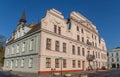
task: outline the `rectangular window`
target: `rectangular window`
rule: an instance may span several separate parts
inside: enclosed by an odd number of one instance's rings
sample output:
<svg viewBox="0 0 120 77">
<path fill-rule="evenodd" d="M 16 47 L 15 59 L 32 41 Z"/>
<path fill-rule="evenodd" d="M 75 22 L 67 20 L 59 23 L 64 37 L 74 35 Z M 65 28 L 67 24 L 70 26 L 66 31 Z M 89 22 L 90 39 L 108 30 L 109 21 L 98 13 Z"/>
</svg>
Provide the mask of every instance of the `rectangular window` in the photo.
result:
<svg viewBox="0 0 120 77">
<path fill-rule="evenodd" d="M 117 58 L 118 57 L 118 53 L 116 53 Z"/>
<path fill-rule="evenodd" d="M 97 43 L 95 43 L 95 47 L 97 47 Z"/>
<path fill-rule="evenodd" d="M 82 37 L 82 42 L 84 42 L 84 37 Z"/>
<path fill-rule="evenodd" d="M 22 52 L 25 52 L 25 42 L 23 42 L 22 45 Z"/>
<path fill-rule="evenodd" d="M 17 44 L 17 53 L 19 53 L 19 44 Z"/>
<path fill-rule="evenodd" d="M 76 66 L 75 60 L 72 60 L 72 65 L 74 69 Z"/>
<path fill-rule="evenodd" d="M 78 51 L 78 55 L 80 55 L 80 47 L 77 47 Z"/>
<path fill-rule="evenodd" d="M 119 58 L 117 58 L 117 63 L 119 60 Z"/>
<path fill-rule="evenodd" d="M 11 54 L 10 53 L 10 48 L 7 48 L 7 55 Z"/>
<path fill-rule="evenodd" d="M 90 51 L 89 52 L 88 50 L 87 55 L 90 55 Z"/>
<path fill-rule="evenodd" d="M 66 52 L 66 43 L 63 43 L 63 52 Z"/>
<path fill-rule="evenodd" d="M 12 46 L 12 53 L 10 54 L 14 54 L 14 46 Z"/>
<path fill-rule="evenodd" d="M 98 54 L 98 58 L 100 58 L 100 51 Z"/>
<path fill-rule="evenodd" d="M 84 33 L 83 27 L 81 30 L 81 33 Z"/>
<path fill-rule="evenodd" d="M 103 60 L 103 54 L 101 52 L 101 57 Z"/>
<path fill-rule="evenodd" d="M 55 68 L 59 68 L 59 59 L 55 59 Z"/>
<path fill-rule="evenodd" d="M 9 63 L 9 61 L 6 61 L 6 67 L 8 67 Z"/>
<path fill-rule="evenodd" d="M 114 62 L 114 59 L 112 57 L 112 62 Z"/>
<path fill-rule="evenodd" d="M 63 59 L 63 68 L 66 68 L 66 59 Z"/>
<path fill-rule="evenodd" d="M 58 33 L 60 36 L 61 32 L 61 27 L 58 27 Z"/>
<path fill-rule="evenodd" d="M 93 39 L 93 35 L 92 33 L 92 37 Z"/>
<path fill-rule="evenodd" d="M 96 37 L 95 35 L 95 39 L 96 41 Z"/>
<path fill-rule="evenodd" d="M 21 67 L 24 67 L 24 59 L 22 59 L 21 62 Z"/>
<path fill-rule="evenodd" d="M 56 41 L 55 44 L 55 50 L 58 51 L 59 51 L 59 41 Z"/>
<path fill-rule="evenodd" d="M 79 31 L 79 27 L 77 25 L 77 31 Z"/>
<path fill-rule="evenodd" d="M 85 50 L 86 49 L 82 48 L 82 56 L 85 56 Z"/>
<path fill-rule="evenodd" d="M 33 62 L 33 58 L 30 58 L 29 61 L 29 65 L 27 66 L 32 67 Z"/>
<path fill-rule="evenodd" d="M 51 58 L 46 58 L 46 68 L 51 68 Z"/>
<path fill-rule="evenodd" d="M 30 49 L 32 52 L 33 48 L 33 43 L 34 39 L 31 39 L 30 42 Z"/>
<path fill-rule="evenodd" d="M 77 35 L 77 41 L 80 41 L 80 37 L 81 36 Z"/>
<path fill-rule="evenodd" d="M 112 56 L 113 58 L 113 53 L 111 54 Z"/>
<path fill-rule="evenodd" d="M 94 57 L 95 55 L 93 50 L 93 52 Z"/>
<path fill-rule="evenodd" d="M 19 66 L 18 65 L 18 59 L 16 59 L 15 62 L 15 67 Z"/>
<path fill-rule="evenodd" d="M 47 38 L 46 41 L 46 49 L 51 50 L 51 39 Z"/>
<path fill-rule="evenodd" d="M 79 59 L 78 62 L 78 68 L 81 68 L 81 63 Z"/>
<path fill-rule="evenodd" d="M 54 25 L 54 33 L 57 33 L 57 27 L 58 26 Z"/>
<path fill-rule="evenodd" d="M 75 54 L 75 47 L 76 46 L 72 45 L 72 54 Z"/>
<path fill-rule="evenodd" d="M 96 53 L 96 59 L 97 57 L 97 51 Z"/>
</svg>

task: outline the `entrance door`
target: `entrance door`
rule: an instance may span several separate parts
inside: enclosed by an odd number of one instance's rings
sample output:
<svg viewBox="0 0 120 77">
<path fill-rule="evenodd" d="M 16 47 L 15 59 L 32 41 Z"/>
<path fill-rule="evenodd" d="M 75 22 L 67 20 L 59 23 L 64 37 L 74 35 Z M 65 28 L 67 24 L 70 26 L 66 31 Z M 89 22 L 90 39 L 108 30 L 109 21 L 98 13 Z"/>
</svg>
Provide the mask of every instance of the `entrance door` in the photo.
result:
<svg viewBox="0 0 120 77">
<path fill-rule="evenodd" d="M 85 61 L 82 61 L 82 70 L 86 69 L 85 68 Z"/>
</svg>

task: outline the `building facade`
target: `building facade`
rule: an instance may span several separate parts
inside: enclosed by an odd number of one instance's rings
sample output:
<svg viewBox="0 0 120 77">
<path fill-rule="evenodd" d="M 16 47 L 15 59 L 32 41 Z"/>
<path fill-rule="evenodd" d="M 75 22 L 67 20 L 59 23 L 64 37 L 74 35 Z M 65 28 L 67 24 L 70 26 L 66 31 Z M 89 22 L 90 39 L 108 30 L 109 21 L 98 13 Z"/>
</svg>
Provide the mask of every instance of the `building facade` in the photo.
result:
<svg viewBox="0 0 120 77">
<path fill-rule="evenodd" d="M 29 25 L 26 24 L 26 20 L 25 13 L 23 13 L 23 14 L 17 25 L 17 27 L 15 31 L 13 33 L 11 37 L 7 42 L 5 50 L 4 68 L 2 69 L 6 70 L 21 71 L 26 72 L 24 71 L 29 72 L 37 72 L 39 69 L 39 56 L 40 46 L 39 41 L 40 43 L 40 23 L 38 23 L 38 24 L 34 26 L 34 24 L 32 23 Z"/>
<path fill-rule="evenodd" d="M 99 39 L 98 31 L 94 25 L 89 20 L 79 13 L 78 12 L 74 12 L 70 13 L 70 16 L 68 20 L 64 19 L 64 17 L 61 12 L 58 11 L 54 9 L 52 9 L 46 12 L 46 16 L 41 20 L 41 22 L 36 25 L 33 25 L 33 23 L 28 26 L 26 26 L 25 21 L 25 17 L 23 13 L 23 15 L 19 23 L 20 23 L 14 33 L 12 37 L 8 42 L 6 47 L 5 64 L 4 68 L 8 70 L 9 69 L 20 71 L 19 69 L 30 72 L 37 72 L 41 74 L 46 73 L 50 73 L 52 69 L 56 72 L 71 72 L 87 70 L 90 65 L 92 69 L 101 69 L 102 66 L 107 66 L 107 55 L 105 42 L 103 38 Z M 88 55 L 90 55 L 94 56 L 94 60 L 90 61 L 87 60 Z M 12 48 L 14 48 L 14 56 L 12 53 Z M 14 67 L 18 62 L 18 68 Z M 24 32 L 22 26 L 24 26 Z M 19 62 L 15 61 L 19 59 Z M 21 51 L 24 50 L 24 53 Z M 31 67 L 28 66 L 30 65 Z"/>
<path fill-rule="evenodd" d="M 110 69 L 119 69 L 120 67 L 120 47 L 118 47 L 108 52 L 108 65 Z"/>
</svg>

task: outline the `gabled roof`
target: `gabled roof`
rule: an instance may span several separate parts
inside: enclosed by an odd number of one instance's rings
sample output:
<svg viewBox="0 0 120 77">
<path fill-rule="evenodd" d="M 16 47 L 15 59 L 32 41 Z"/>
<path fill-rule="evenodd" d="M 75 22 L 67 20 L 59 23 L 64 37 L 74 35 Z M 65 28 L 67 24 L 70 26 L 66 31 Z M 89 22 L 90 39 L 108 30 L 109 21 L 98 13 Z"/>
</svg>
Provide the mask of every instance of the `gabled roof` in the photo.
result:
<svg viewBox="0 0 120 77">
<path fill-rule="evenodd" d="M 29 34 L 35 31 L 40 30 L 41 23 L 39 21 L 39 23 L 32 27 L 32 29 L 28 32 L 25 34 Z"/>
<path fill-rule="evenodd" d="M 39 23 L 35 25 L 32 27 L 31 26 L 31 30 L 27 32 L 24 36 L 25 36 L 34 32 L 38 30 L 40 30 L 41 23 L 39 21 Z M 10 38 L 7 43 L 13 42 L 15 40 L 14 37 L 10 37 Z M 14 36 L 14 35 L 13 34 L 13 36 Z"/>
</svg>

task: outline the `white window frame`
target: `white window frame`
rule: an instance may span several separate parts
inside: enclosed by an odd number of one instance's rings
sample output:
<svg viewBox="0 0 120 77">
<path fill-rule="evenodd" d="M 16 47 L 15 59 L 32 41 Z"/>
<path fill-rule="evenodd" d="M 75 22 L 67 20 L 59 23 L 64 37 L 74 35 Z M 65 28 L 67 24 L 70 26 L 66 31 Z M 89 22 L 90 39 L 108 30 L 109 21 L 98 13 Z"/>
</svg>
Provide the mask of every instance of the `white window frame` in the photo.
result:
<svg viewBox="0 0 120 77">
<path fill-rule="evenodd" d="M 20 47 L 18 43 L 17 45 L 17 49 L 16 53 L 19 53 L 20 50 L 19 49 Z"/>
<path fill-rule="evenodd" d="M 30 51 L 34 50 L 33 49 L 33 45 L 34 39 L 31 39 L 30 42 Z"/>
<path fill-rule="evenodd" d="M 31 69 L 33 62 L 33 58 L 30 58 L 29 61 L 29 66 Z"/>
<path fill-rule="evenodd" d="M 15 67 L 19 66 L 18 65 L 18 59 L 16 59 L 15 63 Z"/>
<path fill-rule="evenodd" d="M 22 52 L 25 52 L 25 42 L 23 42 L 22 45 Z"/>
<path fill-rule="evenodd" d="M 21 62 L 21 67 L 24 67 L 24 59 L 22 59 Z"/>
<path fill-rule="evenodd" d="M 9 64 L 7 63 L 9 63 L 7 59 L 6 63 L 6 67 L 8 67 Z"/>
<path fill-rule="evenodd" d="M 8 46 L 7 51 L 7 55 L 11 54 L 10 53 L 10 48 Z"/>
<path fill-rule="evenodd" d="M 11 54 L 14 54 L 14 46 L 12 46 L 12 50 Z"/>
</svg>

